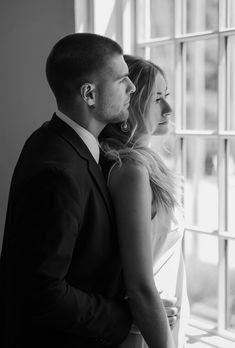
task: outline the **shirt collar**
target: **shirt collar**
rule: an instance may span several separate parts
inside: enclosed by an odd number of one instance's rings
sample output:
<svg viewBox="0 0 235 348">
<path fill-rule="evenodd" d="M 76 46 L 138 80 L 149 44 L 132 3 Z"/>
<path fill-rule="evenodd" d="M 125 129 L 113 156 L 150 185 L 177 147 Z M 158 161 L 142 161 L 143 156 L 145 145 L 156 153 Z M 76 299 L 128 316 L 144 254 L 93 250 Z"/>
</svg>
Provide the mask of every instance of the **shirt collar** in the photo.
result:
<svg viewBox="0 0 235 348">
<path fill-rule="evenodd" d="M 57 109 L 56 114 L 57 116 L 71 127 L 80 137 L 88 148 L 90 152 L 94 158 L 97 163 L 99 162 L 99 157 L 100 153 L 99 146 L 97 139 L 93 136 L 93 134 L 75 122 L 63 113 Z"/>
</svg>

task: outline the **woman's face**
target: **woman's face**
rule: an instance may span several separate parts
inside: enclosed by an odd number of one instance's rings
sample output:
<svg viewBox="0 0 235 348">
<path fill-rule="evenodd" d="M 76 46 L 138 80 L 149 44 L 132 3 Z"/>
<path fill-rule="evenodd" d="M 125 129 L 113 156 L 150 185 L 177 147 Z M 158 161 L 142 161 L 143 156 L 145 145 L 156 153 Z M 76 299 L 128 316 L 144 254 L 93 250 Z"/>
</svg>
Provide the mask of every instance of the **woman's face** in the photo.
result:
<svg viewBox="0 0 235 348">
<path fill-rule="evenodd" d="M 156 135 L 166 134 L 168 131 L 170 118 L 172 114 L 172 110 L 166 99 L 169 94 L 167 87 L 166 81 L 163 75 L 159 71 L 155 79 L 155 83 L 153 87 L 152 94 L 150 100 L 149 115 L 151 134 Z"/>
</svg>

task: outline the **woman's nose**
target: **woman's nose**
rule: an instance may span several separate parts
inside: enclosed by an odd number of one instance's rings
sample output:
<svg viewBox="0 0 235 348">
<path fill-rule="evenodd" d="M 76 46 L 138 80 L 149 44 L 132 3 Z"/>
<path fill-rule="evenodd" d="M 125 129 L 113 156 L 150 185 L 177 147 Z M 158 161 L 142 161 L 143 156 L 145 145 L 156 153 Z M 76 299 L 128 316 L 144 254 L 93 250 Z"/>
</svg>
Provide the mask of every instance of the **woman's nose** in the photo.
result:
<svg viewBox="0 0 235 348">
<path fill-rule="evenodd" d="M 166 100 L 163 100 L 164 104 L 163 102 L 162 113 L 162 115 L 168 114 L 168 115 L 172 114 L 172 109 L 171 107 Z"/>
</svg>

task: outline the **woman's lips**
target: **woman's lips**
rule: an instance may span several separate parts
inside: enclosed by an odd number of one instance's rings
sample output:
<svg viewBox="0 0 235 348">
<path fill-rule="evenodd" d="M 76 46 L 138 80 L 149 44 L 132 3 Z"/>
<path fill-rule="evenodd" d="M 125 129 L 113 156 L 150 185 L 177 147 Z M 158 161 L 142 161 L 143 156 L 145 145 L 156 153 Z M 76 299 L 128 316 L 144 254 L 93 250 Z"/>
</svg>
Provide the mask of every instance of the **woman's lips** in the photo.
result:
<svg viewBox="0 0 235 348">
<path fill-rule="evenodd" d="M 168 124 L 168 121 L 161 121 L 163 122 L 159 122 L 158 125 L 163 125 Z"/>
</svg>

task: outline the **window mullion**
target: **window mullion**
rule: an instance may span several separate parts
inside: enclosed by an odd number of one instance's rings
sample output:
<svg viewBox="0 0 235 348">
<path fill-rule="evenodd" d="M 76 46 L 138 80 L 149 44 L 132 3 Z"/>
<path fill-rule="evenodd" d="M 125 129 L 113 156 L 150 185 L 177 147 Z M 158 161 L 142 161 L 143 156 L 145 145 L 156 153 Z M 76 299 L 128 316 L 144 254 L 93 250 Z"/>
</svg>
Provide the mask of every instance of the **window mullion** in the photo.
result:
<svg viewBox="0 0 235 348">
<path fill-rule="evenodd" d="M 147 39 L 148 41 L 151 37 L 151 21 L 149 20 L 150 12 L 151 14 L 150 0 L 145 0 L 145 40 Z M 151 47 L 149 46 L 145 46 L 145 59 L 149 60 L 150 58 Z"/>
<path fill-rule="evenodd" d="M 95 23 L 94 8 L 95 4 L 94 6 L 94 0 L 88 0 L 87 5 L 87 14 L 88 32 L 94 32 L 95 27 Z"/>
<path fill-rule="evenodd" d="M 124 49 L 124 42 L 123 38 L 124 28 L 123 29 L 124 23 L 124 13 L 123 8 L 124 10 L 124 5 L 123 0 L 121 0 L 115 2 L 115 10 L 116 22 L 119 23 L 116 27 L 116 41 L 120 43 L 120 44 Z M 127 33 L 126 38 L 128 35 Z M 129 33 L 129 31 L 126 32 Z"/>
<path fill-rule="evenodd" d="M 219 256 L 218 279 L 218 331 L 220 332 L 224 330 L 227 326 L 227 315 L 228 283 L 228 275 L 227 252 L 227 240 L 223 238 L 219 238 L 218 242 L 219 244 Z M 218 206 L 219 214 L 219 222 L 218 220 L 219 229 L 218 231 L 219 235 L 223 233 L 227 230 L 226 215 L 227 205 L 226 182 L 227 164 L 226 157 L 227 139 L 219 138 L 218 141 L 218 186 L 219 202 Z"/>
<path fill-rule="evenodd" d="M 227 0 L 220 0 L 218 1 L 219 9 L 219 29 L 220 31 L 224 29 L 226 27 L 228 14 L 227 11 Z"/>
<path fill-rule="evenodd" d="M 231 112 L 230 107 L 230 97 L 231 79 L 231 75 L 230 68 L 229 68 L 231 65 L 231 55 L 229 54 L 231 49 L 231 43 L 230 38 L 226 37 L 225 36 L 226 44 L 226 85 L 226 104 L 225 102 L 226 108 L 226 122 L 225 127 L 226 125 L 226 131 L 230 129 L 231 125 L 231 121 L 230 112 Z"/>
<path fill-rule="evenodd" d="M 185 11 L 186 7 L 185 0 L 175 0 L 174 3 L 174 15 L 175 13 L 174 20 L 174 36 L 176 37 L 180 35 L 185 32 L 185 19 L 186 19 L 185 15 Z"/>
<path fill-rule="evenodd" d="M 219 238 L 218 242 L 219 244 L 219 256 L 218 279 L 218 331 L 220 332 L 226 328 L 227 314 L 227 277 L 227 241 L 223 239 Z M 226 141 L 228 140 L 218 137 L 218 199 L 218 233 L 223 233 L 226 229 Z M 219 48 L 218 71 L 218 116 L 217 120 L 218 126 L 218 134 L 225 130 L 226 122 L 226 85 L 227 87 L 226 78 L 226 42 L 227 38 L 225 36 L 219 35 Z M 226 1 L 222 0 L 220 4 L 219 19 L 219 27 L 220 29 L 224 28 L 226 19 L 225 2 Z"/>
</svg>

